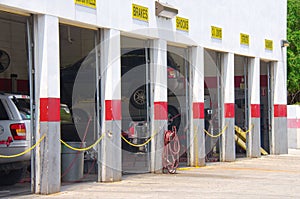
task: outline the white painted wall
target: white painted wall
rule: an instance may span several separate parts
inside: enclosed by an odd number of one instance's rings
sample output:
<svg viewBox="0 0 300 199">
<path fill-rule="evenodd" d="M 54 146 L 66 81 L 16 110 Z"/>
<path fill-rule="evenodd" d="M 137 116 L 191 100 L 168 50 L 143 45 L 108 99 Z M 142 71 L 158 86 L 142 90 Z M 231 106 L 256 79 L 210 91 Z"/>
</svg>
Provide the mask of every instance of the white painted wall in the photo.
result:
<svg viewBox="0 0 300 199">
<path fill-rule="evenodd" d="M 155 0 L 97 0 L 97 8 L 93 9 L 75 5 L 73 1 L 65 1 L 55 0 L 51 1 L 41 0 L 24 1 L 14 0 L 0 0 L 0 10 L 7 10 L 16 12 L 31 13 L 43 13 L 59 17 L 60 22 L 73 24 L 97 28 L 112 28 L 116 30 L 120 30 L 122 34 L 142 38 L 159 38 L 167 41 L 168 46 L 177 43 L 187 43 L 187 45 L 199 46 L 209 49 L 233 53 L 237 55 L 252 57 L 257 57 L 262 60 L 270 60 L 275 61 L 275 77 L 281 81 L 276 81 L 275 102 L 281 104 L 286 103 L 286 93 L 277 95 L 286 91 L 286 84 L 281 84 L 286 81 L 285 50 L 280 47 L 280 41 L 286 38 L 286 8 L 287 0 L 254 0 L 250 1 L 246 0 L 214 0 L 208 1 L 204 0 L 190 1 L 186 4 L 179 0 L 168 0 L 167 3 L 177 8 L 179 12 L 178 16 L 189 18 L 190 30 L 187 34 L 180 31 L 176 31 L 175 22 L 175 18 L 169 20 L 155 16 Z M 82 30 L 76 30 L 76 28 L 71 28 L 71 34 L 74 39 L 72 45 L 67 42 L 67 38 L 59 38 L 64 47 L 61 57 L 65 60 L 62 66 L 75 62 L 74 57 L 82 57 L 93 43 L 92 39 L 93 35 L 92 31 Z M 133 19 L 131 15 L 132 2 L 149 8 L 149 22 L 143 22 Z M 216 40 L 211 38 L 211 26 L 216 26 L 223 29 L 223 40 Z M 240 33 L 245 33 L 250 35 L 250 45 L 247 47 L 240 45 Z M 265 39 L 273 40 L 274 46 L 273 52 L 265 50 L 264 43 Z M 215 76 L 215 69 L 211 67 L 205 70 L 205 76 Z M 17 31 L 10 29 L 5 34 L 13 36 Z M 214 65 L 211 60 L 207 60 L 207 55 L 205 61 L 206 65 Z M 24 71 L 21 74 L 27 75 L 27 67 L 23 67 Z M 7 71 L 7 78 L 15 71 Z M 24 60 L 20 60 L 21 64 L 26 61 L 24 54 Z M 162 29 L 165 31 L 157 31 L 157 29 Z M 19 50 L 14 50 L 14 52 L 22 52 Z M 263 65 L 260 70 L 265 70 Z M 65 32 L 63 28 L 59 31 Z M 73 49 L 80 49 L 80 52 L 75 50 Z M 242 72 L 238 70 L 237 75 Z M 79 48 L 74 48 L 75 44 Z M 14 43 L 9 45 L 16 46 Z M 79 40 L 83 41 L 78 43 Z"/>
<path fill-rule="evenodd" d="M 178 15 L 189 19 L 190 23 L 190 33 L 183 33 L 189 37 L 199 45 L 205 47 L 234 53 L 259 57 L 266 59 L 281 61 L 282 54 L 280 44 L 280 40 L 286 38 L 286 0 L 251 0 L 242 0 L 238 1 L 234 0 L 213 0 L 209 1 L 203 0 L 184 2 L 180 0 L 163 0 L 178 9 L 179 13 Z M 126 32 L 134 31 L 136 34 L 138 29 L 153 28 L 161 28 L 176 31 L 175 24 L 175 18 L 170 20 L 159 18 L 155 16 L 155 0 L 97 0 L 97 7 L 95 10 L 79 6 L 75 6 L 74 1 L 70 1 L 52 0 L 54 1 L 40 0 L 23 1 L 15 0 L 0 0 L 0 9 L 19 10 L 29 13 L 43 13 L 51 15 L 59 16 L 61 21 L 72 21 L 78 23 L 85 23 L 95 27 L 104 27 L 117 29 Z M 134 20 L 131 16 L 131 8 L 132 2 L 149 8 L 149 23 Z M 218 41 L 211 39 L 210 26 L 220 26 L 223 30 L 223 41 Z M 250 35 L 250 47 L 242 47 L 239 42 L 239 34 L 242 32 Z M 264 39 L 269 39 L 274 41 L 274 50 L 270 52 L 265 50 L 264 45 Z M 175 36 L 169 35 L 166 40 L 178 40 Z M 157 35 L 147 32 L 155 38 Z"/>
<path fill-rule="evenodd" d="M 14 21 L 7 21 L 5 17 L 3 14 L 0 14 L 0 49 L 5 51 L 9 54 L 10 58 L 10 64 L 8 68 L 2 73 L 0 73 L 0 78 L 4 78 L 9 79 L 11 74 L 17 74 L 19 79 L 28 79 L 28 69 L 27 58 L 26 35 L 26 21 L 22 18 L 15 18 Z"/>
<path fill-rule="evenodd" d="M 300 106 L 298 105 L 288 105 L 287 108 L 288 127 L 288 148 L 293 149 L 300 149 L 300 124 Z"/>
</svg>

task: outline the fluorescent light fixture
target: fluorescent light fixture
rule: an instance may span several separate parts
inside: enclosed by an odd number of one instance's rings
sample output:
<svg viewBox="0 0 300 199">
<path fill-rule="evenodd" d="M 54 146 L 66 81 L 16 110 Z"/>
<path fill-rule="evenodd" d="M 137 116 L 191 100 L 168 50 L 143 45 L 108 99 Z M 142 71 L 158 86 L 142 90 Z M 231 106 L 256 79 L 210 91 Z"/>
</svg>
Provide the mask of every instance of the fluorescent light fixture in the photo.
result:
<svg viewBox="0 0 300 199">
<path fill-rule="evenodd" d="M 281 40 L 281 47 L 288 47 L 289 46 L 289 42 L 286 40 Z"/>
<path fill-rule="evenodd" d="M 155 4 L 156 16 L 164 17 L 170 19 L 177 15 L 178 14 L 178 10 L 172 6 L 168 4 L 157 2 L 159 1 L 155 1 Z"/>
</svg>

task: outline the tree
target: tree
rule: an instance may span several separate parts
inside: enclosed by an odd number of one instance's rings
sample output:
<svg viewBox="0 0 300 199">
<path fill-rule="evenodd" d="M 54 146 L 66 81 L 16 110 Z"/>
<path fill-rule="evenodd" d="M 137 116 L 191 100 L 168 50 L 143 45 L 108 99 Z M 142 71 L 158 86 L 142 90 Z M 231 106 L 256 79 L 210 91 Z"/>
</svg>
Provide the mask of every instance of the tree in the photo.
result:
<svg viewBox="0 0 300 199">
<path fill-rule="evenodd" d="M 287 84 L 289 96 L 289 104 L 292 104 L 300 101 L 300 0 L 288 0 L 288 5 L 287 28 L 287 38 L 290 44 L 288 49 L 287 50 L 287 73 L 288 75 L 287 80 Z"/>
</svg>

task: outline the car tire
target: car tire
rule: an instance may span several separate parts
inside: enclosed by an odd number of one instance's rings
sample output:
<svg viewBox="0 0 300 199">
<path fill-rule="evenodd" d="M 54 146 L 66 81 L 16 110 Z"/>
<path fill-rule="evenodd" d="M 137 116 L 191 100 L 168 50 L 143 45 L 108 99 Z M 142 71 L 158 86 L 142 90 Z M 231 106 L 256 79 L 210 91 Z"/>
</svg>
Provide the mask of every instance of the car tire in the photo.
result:
<svg viewBox="0 0 300 199">
<path fill-rule="evenodd" d="M 139 109 L 145 109 L 146 107 L 147 101 L 146 90 L 146 86 L 144 85 L 142 86 L 141 86 L 134 91 L 130 98 L 130 103 L 135 107 Z"/>
<path fill-rule="evenodd" d="M 27 169 L 27 167 L 24 167 L 20 169 L 11 170 L 7 172 L 1 172 L 0 175 L 0 185 L 4 186 L 13 185 L 19 182 L 20 182 L 21 179 L 25 177 Z"/>
</svg>

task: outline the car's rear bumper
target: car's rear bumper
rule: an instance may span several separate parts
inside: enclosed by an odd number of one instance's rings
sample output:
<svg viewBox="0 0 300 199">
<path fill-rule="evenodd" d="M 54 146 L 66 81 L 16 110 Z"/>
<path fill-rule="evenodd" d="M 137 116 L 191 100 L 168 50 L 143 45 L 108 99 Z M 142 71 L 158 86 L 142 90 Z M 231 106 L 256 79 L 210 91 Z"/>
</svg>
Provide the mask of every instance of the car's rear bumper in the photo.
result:
<svg viewBox="0 0 300 199">
<path fill-rule="evenodd" d="M 30 161 L 31 156 L 31 152 L 30 151 L 22 155 L 20 155 L 28 149 L 28 147 L 20 146 L 18 147 L 0 147 L 0 155 L 7 156 L 5 157 L 0 157 L 0 162 L 1 166 L 2 164 L 18 162 L 26 161 Z M 15 157 L 8 157 L 10 156 L 17 156 Z M 21 156 L 18 156 L 19 155 Z"/>
<path fill-rule="evenodd" d="M 1 172 L 1 171 L 5 171 L 5 172 L 7 171 L 20 169 L 25 167 L 25 168 L 29 166 L 30 164 L 30 160 L 26 160 L 28 161 L 22 161 L 12 162 L 0 164 L 0 174 Z"/>
</svg>

